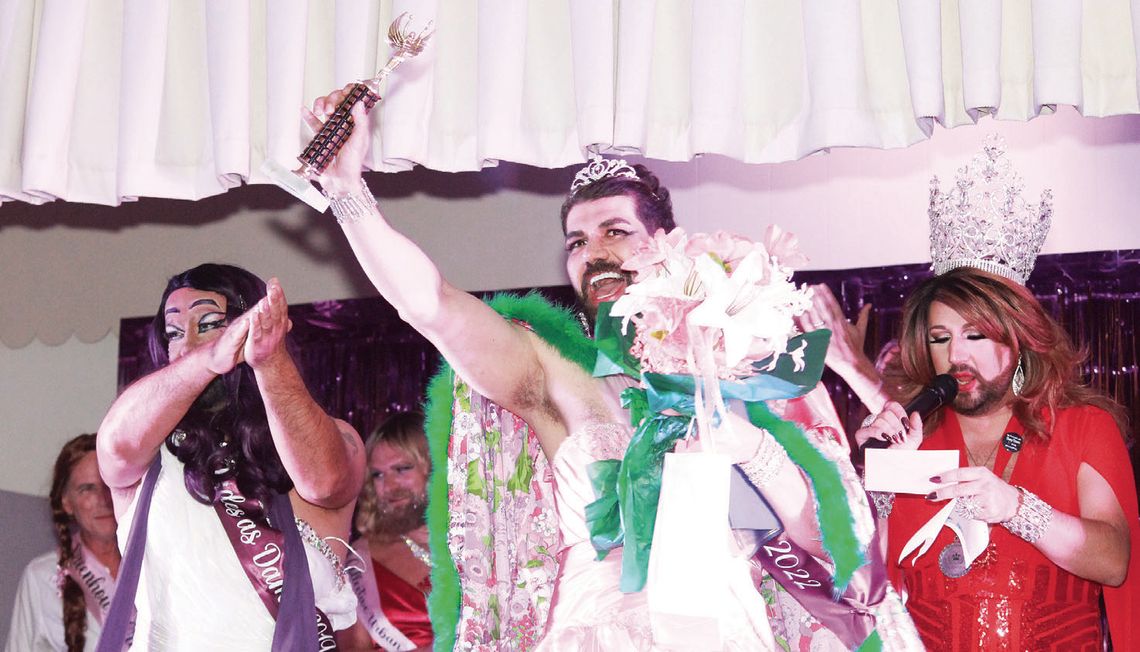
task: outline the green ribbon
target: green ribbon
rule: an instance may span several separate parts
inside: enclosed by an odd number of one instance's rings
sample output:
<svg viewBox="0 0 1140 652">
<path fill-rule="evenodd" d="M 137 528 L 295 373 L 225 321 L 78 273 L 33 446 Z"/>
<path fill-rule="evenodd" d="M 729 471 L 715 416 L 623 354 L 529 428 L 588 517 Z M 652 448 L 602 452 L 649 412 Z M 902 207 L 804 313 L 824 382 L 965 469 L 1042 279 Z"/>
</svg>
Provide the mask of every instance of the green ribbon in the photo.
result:
<svg viewBox="0 0 1140 652">
<path fill-rule="evenodd" d="M 606 302 L 599 305 L 595 324 L 594 343 L 597 350 L 596 361 L 593 376 L 598 377 L 620 374 L 636 377 L 640 376 L 640 361 L 630 353 L 634 338 L 634 329 L 630 328 L 627 333 L 622 333 L 622 318 L 609 315 L 613 303 Z"/>
<path fill-rule="evenodd" d="M 881 652 L 883 648 L 883 642 L 877 629 L 871 632 L 871 633 L 857 649 L 857 652 Z"/>
<path fill-rule="evenodd" d="M 600 305 L 595 335 L 598 353 L 594 376 L 622 373 L 641 378 L 643 388 L 628 388 L 622 393 L 623 406 L 630 410 L 633 434 L 622 460 L 596 460 L 587 469 L 597 499 L 586 507 L 585 514 L 590 537 L 600 559 L 617 546 L 624 546 L 620 590 L 634 593 L 644 588 L 660 492 L 664 457 L 688 431 L 694 415 L 694 393 L 700 380 L 688 375 L 641 373 L 638 361 L 629 353 L 633 333 L 621 334 L 620 319 L 609 316 L 609 303 Z M 775 439 L 786 447 L 796 438 L 787 432 L 790 427 L 818 455 L 798 427 L 771 414 L 762 401 L 802 396 L 815 387 L 821 375 L 830 331 L 815 331 L 789 340 L 789 351 L 804 345 L 804 368 L 797 370 L 791 356 L 780 356 L 771 370 L 766 369 L 771 359 L 756 363 L 756 374 L 742 381 L 719 381 L 722 397 L 745 401 L 753 425 L 784 433 Z M 838 481 L 838 472 L 828 463 L 823 470 L 805 468 L 814 487 L 831 486 L 832 482 L 817 483 L 815 475 L 828 476 L 827 471 Z M 826 548 L 828 541 L 846 543 L 847 539 L 820 520 Z M 843 560 L 844 586 L 855 568 L 847 569 L 846 554 Z M 856 556 L 861 566 L 861 553 L 855 543 Z M 838 577 L 841 564 L 834 557 Z"/>
<path fill-rule="evenodd" d="M 588 470 L 598 499 L 586 506 L 585 512 L 592 542 L 600 559 L 616 546 L 623 546 L 620 590 L 627 593 L 637 592 L 644 588 L 659 497 L 664 456 L 687 431 L 691 417 L 656 415 L 643 419 L 635 431 L 622 460 L 600 460 L 589 465 Z"/>
</svg>

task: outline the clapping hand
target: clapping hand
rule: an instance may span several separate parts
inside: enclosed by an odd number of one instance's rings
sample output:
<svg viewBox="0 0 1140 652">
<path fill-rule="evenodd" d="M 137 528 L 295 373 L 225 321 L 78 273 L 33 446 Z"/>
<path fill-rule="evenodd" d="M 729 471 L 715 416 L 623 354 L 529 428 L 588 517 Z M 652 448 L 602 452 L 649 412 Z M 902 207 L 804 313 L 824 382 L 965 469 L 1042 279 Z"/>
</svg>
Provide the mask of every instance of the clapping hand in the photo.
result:
<svg viewBox="0 0 1140 652">
<path fill-rule="evenodd" d="M 292 324 L 288 317 L 287 303 L 278 279 L 272 277 L 267 284 L 267 295 L 242 317 L 248 319 L 248 334 L 245 340 L 243 350 L 244 360 L 255 370 L 273 361 L 275 357 L 286 353 L 285 346 L 285 336 L 292 329 Z"/>
<path fill-rule="evenodd" d="M 209 344 L 208 355 L 206 366 L 210 371 L 218 375 L 223 375 L 233 370 L 236 365 L 244 361 L 244 348 L 249 328 L 248 312 L 226 326 L 220 337 Z"/>
<path fill-rule="evenodd" d="M 278 280 L 274 278 L 267 283 L 267 295 L 252 308 L 228 325 L 220 337 L 212 342 L 206 367 L 214 373 L 220 375 L 227 373 L 240 363 L 245 362 L 255 369 L 273 360 L 275 356 L 285 352 L 285 336 L 293 326 L 288 317 L 286 301 Z"/>
<path fill-rule="evenodd" d="M 826 355 L 825 362 L 831 368 L 841 372 L 843 368 L 854 366 L 858 357 L 866 357 L 863 351 L 869 317 L 873 305 L 863 304 L 854 323 L 848 321 L 838 301 L 828 286 L 824 284 L 812 285 L 812 306 L 802 314 L 796 317 L 797 324 L 802 331 L 806 332 L 825 328 L 831 330 L 832 336 Z"/>
</svg>

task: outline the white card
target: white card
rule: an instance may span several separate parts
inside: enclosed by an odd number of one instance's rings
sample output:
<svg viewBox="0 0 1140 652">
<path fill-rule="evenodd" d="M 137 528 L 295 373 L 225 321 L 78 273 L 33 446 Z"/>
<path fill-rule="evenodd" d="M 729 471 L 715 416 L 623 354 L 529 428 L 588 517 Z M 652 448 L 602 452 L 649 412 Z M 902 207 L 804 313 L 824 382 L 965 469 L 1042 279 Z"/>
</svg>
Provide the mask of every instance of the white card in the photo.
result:
<svg viewBox="0 0 1140 652">
<path fill-rule="evenodd" d="M 865 451 L 865 488 L 870 491 L 919 494 L 924 495 L 936 490 L 941 486 L 930 482 L 929 478 L 959 467 L 959 452 L 955 450 L 899 450 L 870 448 Z"/>
</svg>

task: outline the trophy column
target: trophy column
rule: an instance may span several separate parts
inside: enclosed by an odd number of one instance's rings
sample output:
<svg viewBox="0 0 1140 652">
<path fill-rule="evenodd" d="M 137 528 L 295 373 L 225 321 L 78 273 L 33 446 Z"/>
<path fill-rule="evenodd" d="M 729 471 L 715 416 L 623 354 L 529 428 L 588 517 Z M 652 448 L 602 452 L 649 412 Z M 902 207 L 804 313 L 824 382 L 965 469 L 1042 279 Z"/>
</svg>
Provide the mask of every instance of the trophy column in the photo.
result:
<svg viewBox="0 0 1140 652">
<path fill-rule="evenodd" d="M 388 41 L 395 51 L 384 67 L 374 78 L 353 84 L 345 97 L 298 157 L 301 166 L 295 170 L 290 170 L 267 158 L 260 168 L 272 181 L 318 211 L 323 213 L 329 206 L 328 199 L 311 184 L 330 164 L 353 131 L 355 125 L 351 115 L 352 108 L 359 102 L 364 102 L 366 109 L 371 110 L 381 99 L 379 92 L 381 82 L 402 62 L 419 54 L 434 31 L 430 22 L 420 33 L 408 30 L 409 16 L 405 13 L 396 18 L 389 27 Z"/>
</svg>

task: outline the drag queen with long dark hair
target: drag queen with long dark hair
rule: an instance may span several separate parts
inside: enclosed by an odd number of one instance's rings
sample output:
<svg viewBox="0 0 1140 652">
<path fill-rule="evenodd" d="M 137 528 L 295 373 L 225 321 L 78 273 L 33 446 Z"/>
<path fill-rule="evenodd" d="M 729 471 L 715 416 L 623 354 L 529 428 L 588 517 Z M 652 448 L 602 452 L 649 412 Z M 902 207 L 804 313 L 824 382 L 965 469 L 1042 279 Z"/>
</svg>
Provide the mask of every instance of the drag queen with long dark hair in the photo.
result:
<svg viewBox="0 0 1140 652">
<path fill-rule="evenodd" d="M 325 413 L 309 394 L 286 345 L 289 322 L 284 294 L 275 278 L 267 285 L 251 273 L 233 266 L 205 264 L 172 277 L 168 283 L 152 325 L 151 352 L 157 370 L 129 386 L 113 404 L 99 431 L 99 466 L 113 493 L 126 551 L 115 615 L 121 602 L 128 615 L 132 601 L 138 612 L 132 649 L 311 649 L 332 643 L 332 630 L 349 626 L 354 620 L 355 600 L 344 573 L 343 562 L 354 503 L 363 475 L 363 447 L 352 426 Z M 125 633 L 113 617 L 104 633 L 109 649 L 118 650 Z"/>
</svg>

